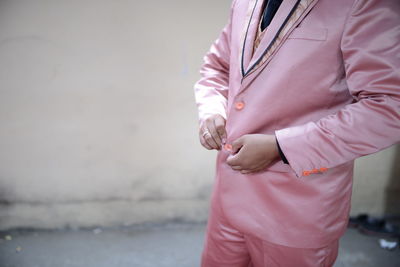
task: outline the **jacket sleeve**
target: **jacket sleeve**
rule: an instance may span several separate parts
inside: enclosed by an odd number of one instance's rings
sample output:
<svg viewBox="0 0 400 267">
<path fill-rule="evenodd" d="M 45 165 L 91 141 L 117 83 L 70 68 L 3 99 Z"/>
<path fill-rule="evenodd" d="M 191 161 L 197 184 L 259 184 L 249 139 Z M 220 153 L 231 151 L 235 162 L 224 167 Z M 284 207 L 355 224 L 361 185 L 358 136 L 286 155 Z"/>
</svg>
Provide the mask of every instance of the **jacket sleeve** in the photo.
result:
<svg viewBox="0 0 400 267">
<path fill-rule="evenodd" d="M 355 101 L 334 114 L 324 117 L 317 121 L 298 126 L 286 128 L 275 132 L 278 142 L 290 165 L 298 177 L 305 176 L 318 172 L 329 171 L 329 169 L 353 160 L 361 156 L 371 154 L 397 143 L 400 139 L 400 2 L 396 0 L 356 0 L 345 26 L 341 43 L 341 47 L 348 89 Z"/>
<path fill-rule="evenodd" d="M 231 7 L 231 11 L 229 20 L 227 24 L 223 29 L 218 38 L 212 45 L 210 49 L 204 57 L 204 62 L 200 70 L 201 77 L 194 87 L 196 103 L 198 108 L 200 122 L 204 121 L 208 116 L 215 114 L 219 114 L 226 119 L 227 100 L 228 96 L 229 80 L 230 49 L 231 29 L 231 19 L 235 0 L 234 0 Z"/>
</svg>

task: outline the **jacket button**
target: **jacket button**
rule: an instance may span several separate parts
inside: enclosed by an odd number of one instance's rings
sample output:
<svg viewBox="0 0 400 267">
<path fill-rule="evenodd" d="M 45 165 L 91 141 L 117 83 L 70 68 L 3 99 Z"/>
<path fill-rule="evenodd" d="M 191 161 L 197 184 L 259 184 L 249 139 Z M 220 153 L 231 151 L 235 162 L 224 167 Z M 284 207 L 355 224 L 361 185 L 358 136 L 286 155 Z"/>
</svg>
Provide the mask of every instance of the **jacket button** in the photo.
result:
<svg viewBox="0 0 400 267">
<path fill-rule="evenodd" d="M 230 144 L 225 144 L 224 146 L 225 150 L 230 151 L 232 151 L 232 145 Z"/>
<path fill-rule="evenodd" d="M 238 110 L 242 110 L 244 107 L 244 103 L 242 102 L 236 102 L 235 105 L 235 109 Z"/>
<path fill-rule="evenodd" d="M 303 171 L 303 176 L 308 176 L 312 173 L 310 171 Z"/>
<path fill-rule="evenodd" d="M 314 174 L 320 173 L 319 172 L 319 170 L 318 169 L 314 169 L 310 172 Z"/>
<path fill-rule="evenodd" d="M 322 172 L 325 172 L 329 169 L 325 167 L 321 167 L 323 168 L 320 168 L 321 173 Z"/>
</svg>

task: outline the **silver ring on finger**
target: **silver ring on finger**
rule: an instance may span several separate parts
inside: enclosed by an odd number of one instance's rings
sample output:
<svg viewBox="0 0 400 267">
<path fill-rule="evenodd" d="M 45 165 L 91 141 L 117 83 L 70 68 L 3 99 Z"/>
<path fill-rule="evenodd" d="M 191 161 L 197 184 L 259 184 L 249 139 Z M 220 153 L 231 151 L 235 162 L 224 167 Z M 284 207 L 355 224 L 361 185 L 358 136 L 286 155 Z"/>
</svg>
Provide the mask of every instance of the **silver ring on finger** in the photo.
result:
<svg viewBox="0 0 400 267">
<path fill-rule="evenodd" d="M 205 131 L 202 135 L 203 139 L 207 134 L 210 134 L 209 131 Z"/>
</svg>

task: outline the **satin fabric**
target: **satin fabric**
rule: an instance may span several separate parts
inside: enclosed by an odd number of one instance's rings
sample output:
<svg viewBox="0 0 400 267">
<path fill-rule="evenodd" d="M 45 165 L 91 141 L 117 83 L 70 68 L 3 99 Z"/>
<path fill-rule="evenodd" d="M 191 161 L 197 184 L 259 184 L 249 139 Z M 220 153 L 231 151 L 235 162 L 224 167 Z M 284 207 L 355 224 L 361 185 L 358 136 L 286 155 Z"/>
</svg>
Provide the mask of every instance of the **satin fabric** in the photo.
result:
<svg viewBox="0 0 400 267">
<path fill-rule="evenodd" d="M 210 219 L 208 223 L 206 239 L 201 261 L 201 267 L 326 267 L 333 266 L 338 254 L 338 249 L 339 241 L 335 240 L 326 246 L 318 248 L 296 248 L 274 244 L 251 235 L 242 233 L 229 224 L 224 215 L 218 202 L 214 202 L 213 206 L 210 213 Z"/>
<path fill-rule="evenodd" d="M 211 206 L 220 201 L 221 209 L 230 225 L 239 232 L 278 245 L 301 248 L 319 248 L 330 244 L 341 236 L 346 228 L 350 206 L 354 158 L 374 153 L 400 141 L 400 2 L 396 0 L 326 0 L 304 1 L 284 0 L 253 55 L 251 51 L 261 9 L 260 1 L 237 0 L 233 2 L 229 22 L 204 58 L 204 64 L 201 69 L 201 79 L 195 84 L 195 94 L 201 122 L 213 114 L 220 114 L 226 118 L 227 144 L 246 134 L 275 134 L 290 165 L 277 161 L 261 172 L 245 175 L 233 170 L 225 163 L 230 151 L 222 150 L 218 152 L 216 177 Z M 234 108 L 238 101 L 245 105 L 239 110 Z M 249 71 L 256 62 L 256 67 Z"/>
</svg>

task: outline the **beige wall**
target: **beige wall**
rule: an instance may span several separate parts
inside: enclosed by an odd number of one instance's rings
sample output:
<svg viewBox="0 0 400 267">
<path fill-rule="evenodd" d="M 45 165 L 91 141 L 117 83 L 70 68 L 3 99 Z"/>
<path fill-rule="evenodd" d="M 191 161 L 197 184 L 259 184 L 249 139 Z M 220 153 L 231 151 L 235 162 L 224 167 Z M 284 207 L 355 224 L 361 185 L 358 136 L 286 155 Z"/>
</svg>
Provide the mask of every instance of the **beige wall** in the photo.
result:
<svg viewBox="0 0 400 267">
<path fill-rule="evenodd" d="M 101 225 L 115 225 L 172 220 L 205 221 L 207 214 L 208 200 L 212 183 L 215 153 L 201 149 L 197 139 L 197 117 L 192 88 L 197 78 L 202 57 L 225 23 L 229 10 L 230 1 L 133 1 L 79 0 L 74 1 L 2 0 L 0 4 L 0 230 L 12 227 L 71 227 Z M 354 199 L 354 210 L 381 213 L 385 208 L 386 192 L 392 172 L 396 151 L 394 148 L 359 162 Z"/>
<path fill-rule="evenodd" d="M 400 145 L 397 145 L 390 148 L 369 156 L 358 159 L 356 162 L 355 174 L 353 187 L 352 208 L 352 214 L 356 214 L 366 212 L 375 215 L 380 215 L 384 214 L 389 215 L 400 215 Z"/>
</svg>

